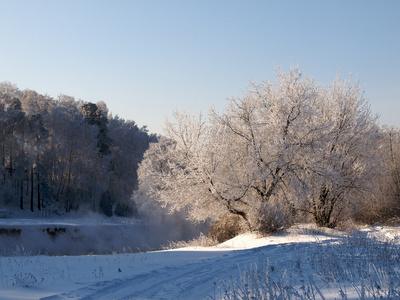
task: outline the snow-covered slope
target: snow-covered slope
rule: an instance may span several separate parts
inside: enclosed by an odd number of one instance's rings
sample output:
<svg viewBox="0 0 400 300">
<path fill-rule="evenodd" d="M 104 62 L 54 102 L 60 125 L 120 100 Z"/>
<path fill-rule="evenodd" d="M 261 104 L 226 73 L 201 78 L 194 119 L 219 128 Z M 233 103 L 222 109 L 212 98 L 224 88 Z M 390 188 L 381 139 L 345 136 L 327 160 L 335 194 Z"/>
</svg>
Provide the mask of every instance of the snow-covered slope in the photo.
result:
<svg viewBox="0 0 400 300">
<path fill-rule="evenodd" d="M 240 276 L 240 271 L 254 264 L 264 264 L 268 261 L 268 267 L 275 272 L 280 272 L 286 269 L 293 269 L 294 262 L 302 266 L 302 260 L 315 249 L 326 243 L 336 243 L 345 237 L 345 233 L 331 230 L 323 233 L 300 225 L 282 234 L 260 238 L 254 234 L 245 234 L 214 247 L 192 247 L 173 250 L 131 254 L 80 256 L 13 256 L 0 258 L 0 299 L 140 299 L 217 299 L 230 279 Z M 364 228 L 364 234 L 371 233 L 383 239 L 386 235 L 395 238 L 399 237 L 400 228 Z M 337 291 L 320 286 L 326 293 L 328 300 L 339 296 Z M 310 267 L 306 267 L 295 276 L 304 277 Z"/>
</svg>

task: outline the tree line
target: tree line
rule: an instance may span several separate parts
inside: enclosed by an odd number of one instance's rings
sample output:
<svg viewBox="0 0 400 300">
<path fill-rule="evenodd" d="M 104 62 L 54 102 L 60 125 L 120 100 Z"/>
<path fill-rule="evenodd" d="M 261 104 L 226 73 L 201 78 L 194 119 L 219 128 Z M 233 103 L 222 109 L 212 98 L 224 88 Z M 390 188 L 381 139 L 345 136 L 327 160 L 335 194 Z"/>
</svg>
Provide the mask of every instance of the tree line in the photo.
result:
<svg viewBox="0 0 400 300">
<path fill-rule="evenodd" d="M 324 86 L 318 84 L 297 67 L 285 72 L 278 69 L 276 82 L 251 83 L 248 90 L 242 97 L 230 99 L 223 113 L 211 109 L 208 118 L 197 117 L 187 112 L 175 111 L 174 120 L 166 122 L 165 136 L 149 147 L 138 170 L 140 189 L 173 211 L 185 210 L 193 221 L 211 220 L 216 223 L 235 217 L 233 226 L 249 229 L 270 232 L 298 221 L 314 221 L 318 226 L 334 227 L 348 220 L 372 222 L 400 214 L 400 129 L 378 126 L 378 117 L 373 114 L 365 97 L 358 84 L 338 77 L 332 84 Z"/>
<path fill-rule="evenodd" d="M 132 192 L 137 186 L 137 167 L 150 143 L 156 141 L 156 137 L 148 133 L 145 127 L 139 128 L 135 121 L 125 120 L 110 114 L 105 103 L 101 101 L 96 103 L 85 102 L 66 95 L 60 95 L 55 99 L 46 95 L 42 95 L 32 90 L 20 90 L 14 85 L 4 81 L 0 87 L 0 205 L 4 207 L 17 208 L 24 210 L 38 211 L 45 209 L 57 212 L 69 212 L 81 209 L 101 212 L 107 215 L 129 216 L 135 214 L 135 206 L 131 199 Z"/>
</svg>

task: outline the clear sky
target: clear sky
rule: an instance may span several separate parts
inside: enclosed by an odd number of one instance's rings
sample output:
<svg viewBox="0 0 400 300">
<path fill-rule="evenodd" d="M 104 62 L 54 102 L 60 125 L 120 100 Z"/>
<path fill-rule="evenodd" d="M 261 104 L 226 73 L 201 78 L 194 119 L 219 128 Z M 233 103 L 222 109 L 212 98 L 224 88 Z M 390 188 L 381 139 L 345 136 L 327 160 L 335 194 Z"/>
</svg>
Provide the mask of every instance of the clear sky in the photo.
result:
<svg viewBox="0 0 400 300">
<path fill-rule="evenodd" d="M 345 78 L 351 73 L 365 91 L 373 112 L 380 115 L 380 124 L 400 126 L 400 0 L 391 0 L 282 1 L 230 0 L 153 0 L 24 0 L 0 0 L 0 81 L 8 81 L 15 84 L 21 89 L 30 89 L 56 97 L 61 93 L 90 102 L 105 101 L 113 114 L 137 122 L 140 126 L 147 125 L 150 132 L 161 134 L 165 117 L 170 115 L 175 108 L 207 114 L 209 107 L 214 106 L 221 112 L 231 96 L 240 96 L 246 91 L 249 81 L 275 80 L 275 67 L 282 67 L 285 71 L 292 65 L 298 65 L 317 82 L 328 83 L 333 81 L 338 72 Z"/>
</svg>

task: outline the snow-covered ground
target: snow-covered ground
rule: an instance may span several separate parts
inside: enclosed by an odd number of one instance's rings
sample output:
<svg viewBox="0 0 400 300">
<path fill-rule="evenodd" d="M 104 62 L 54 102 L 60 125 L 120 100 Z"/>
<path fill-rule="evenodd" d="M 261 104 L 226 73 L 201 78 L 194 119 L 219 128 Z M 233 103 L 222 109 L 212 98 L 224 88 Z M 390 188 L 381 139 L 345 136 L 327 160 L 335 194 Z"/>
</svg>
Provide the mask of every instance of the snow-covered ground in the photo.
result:
<svg viewBox="0 0 400 300">
<path fill-rule="evenodd" d="M 255 264 L 262 265 L 273 275 L 282 281 L 283 275 L 297 288 L 307 286 L 307 282 L 323 293 L 326 299 L 341 299 L 340 288 L 348 290 L 348 299 L 356 299 L 360 297 L 347 281 L 339 282 L 340 286 L 334 284 L 330 286 L 323 280 L 318 280 L 312 273 L 312 259 L 315 264 L 323 264 L 321 248 L 336 244 L 346 238 L 347 233 L 333 230 L 316 230 L 307 225 L 301 225 L 279 234 L 266 237 L 261 237 L 250 233 L 242 235 L 217 246 L 209 247 L 190 247 L 172 250 L 136 253 L 126 253 L 109 255 L 64 256 L 28 255 L 5 256 L 0 258 L 0 299 L 160 299 L 223 299 L 234 299 L 227 296 L 234 280 L 243 277 L 243 272 Z M 362 236 L 373 236 L 382 240 L 400 241 L 400 227 L 363 227 L 360 231 Z M 332 257 L 326 257 L 328 269 L 328 264 Z M 349 250 L 349 256 L 354 254 Z"/>
</svg>

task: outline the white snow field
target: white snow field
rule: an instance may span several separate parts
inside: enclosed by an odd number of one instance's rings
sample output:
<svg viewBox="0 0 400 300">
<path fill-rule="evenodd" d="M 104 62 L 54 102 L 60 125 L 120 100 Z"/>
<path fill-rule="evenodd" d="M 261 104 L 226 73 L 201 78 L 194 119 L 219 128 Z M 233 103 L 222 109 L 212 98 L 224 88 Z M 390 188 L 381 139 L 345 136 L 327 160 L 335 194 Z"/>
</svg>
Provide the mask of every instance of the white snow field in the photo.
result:
<svg viewBox="0 0 400 300">
<path fill-rule="evenodd" d="M 346 232 L 324 229 L 318 230 L 310 225 L 298 225 L 282 233 L 265 237 L 260 237 L 252 233 L 244 234 L 219 245 L 211 247 L 191 247 L 162 251 L 105 255 L 61 256 L 29 255 L 21 250 L 10 255 L 0 257 L 0 299 L 45 299 L 49 300 L 70 299 L 274 299 L 271 295 L 284 291 L 294 296 L 290 299 L 356 299 L 382 295 L 389 299 L 400 297 L 399 260 L 400 227 L 371 226 L 360 228 L 354 238 L 348 238 Z M 374 279 L 372 288 L 368 286 L 366 276 L 358 274 L 369 271 Z M 258 287 L 271 289 L 262 296 L 255 294 Z M 366 255 L 373 260 L 366 261 L 368 271 L 361 262 Z M 381 267 L 378 260 L 387 261 L 389 265 Z M 246 297 L 252 293 L 254 298 Z"/>
</svg>

